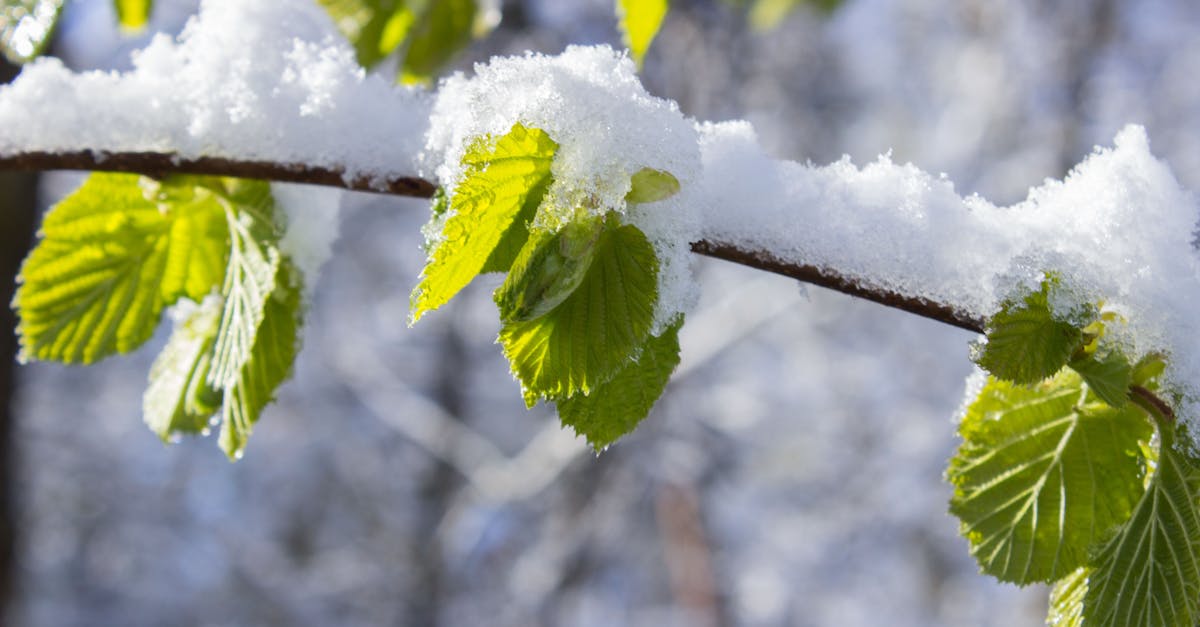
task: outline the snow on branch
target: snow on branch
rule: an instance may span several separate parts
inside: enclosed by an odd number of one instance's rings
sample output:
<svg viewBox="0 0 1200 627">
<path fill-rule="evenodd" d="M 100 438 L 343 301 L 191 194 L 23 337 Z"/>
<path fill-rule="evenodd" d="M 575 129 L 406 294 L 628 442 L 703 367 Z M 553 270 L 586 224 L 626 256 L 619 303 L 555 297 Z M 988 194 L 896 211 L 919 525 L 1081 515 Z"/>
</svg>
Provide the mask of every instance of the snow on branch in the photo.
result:
<svg viewBox="0 0 1200 627">
<path fill-rule="evenodd" d="M 860 168 L 846 159 L 822 167 L 779 159 L 766 153 L 748 122 L 700 123 L 682 114 L 676 103 L 646 93 L 629 58 L 606 47 L 570 47 L 562 54 L 500 58 L 444 80 L 435 92 L 401 88 L 364 73 L 328 18 L 315 3 L 208 0 L 177 41 L 161 35 L 135 56 L 131 72 L 74 74 L 51 58 L 32 63 L 15 83 L 0 90 L 0 169 L 114 169 L 158 176 L 174 172 L 239 176 L 423 197 L 442 186 L 451 197 L 464 171 L 463 157 L 474 140 L 501 136 L 517 122 L 543 131 L 557 143 L 546 204 L 554 208 L 620 212 L 652 241 L 660 260 L 658 325 L 689 308 L 696 296 L 688 262 L 692 251 L 797 278 L 975 331 L 1008 297 L 1034 288 L 1050 273 L 1067 287 L 1052 305 L 1059 312 L 1096 302 L 1128 321 L 1119 339 L 1133 355 L 1158 351 L 1172 355 L 1169 379 L 1191 398 L 1200 395 L 1200 260 L 1192 247 L 1198 211 L 1193 194 L 1181 188 L 1168 166 L 1153 156 L 1144 130 L 1133 125 L 1118 133 L 1112 148 L 1099 149 L 1063 179 L 1032 188 L 1026 200 L 1006 208 L 956 191 L 951 181 L 884 156 Z M 663 170 L 679 179 L 680 193 L 664 201 L 625 207 L 631 175 L 644 168 Z"/>
<path fill-rule="evenodd" d="M 211 175 L 268 180 L 275 182 L 331 186 L 353 191 L 371 192 L 420 198 L 431 198 L 436 188 L 435 184 L 420 177 L 405 175 L 383 176 L 348 175 L 344 168 L 333 168 L 303 163 L 280 163 L 219 157 L 205 157 L 185 158 L 173 154 L 150 152 L 128 152 L 110 153 L 85 150 L 58 153 L 39 151 L 0 155 L 0 170 L 33 171 L 66 170 L 99 171 L 134 173 L 160 178 L 173 174 Z"/>
<path fill-rule="evenodd" d="M 287 164 L 208 157 L 185 159 L 166 153 L 95 153 L 88 151 L 58 153 L 36 152 L 0 155 L 0 170 L 35 171 L 72 170 L 136 173 L 158 178 L 173 174 L 188 174 L 262 179 L 271 181 L 335 187 L 348 190 L 420 198 L 430 198 L 437 186 L 421 177 L 402 175 L 375 177 L 346 177 L 344 171 L 303 164 Z M 744 249 L 715 241 L 701 240 L 691 243 L 691 250 L 699 254 L 778 274 L 882 304 L 971 331 L 982 331 L 983 321 L 948 305 L 865 285 L 826 268 L 783 261 L 765 251 Z"/>
</svg>

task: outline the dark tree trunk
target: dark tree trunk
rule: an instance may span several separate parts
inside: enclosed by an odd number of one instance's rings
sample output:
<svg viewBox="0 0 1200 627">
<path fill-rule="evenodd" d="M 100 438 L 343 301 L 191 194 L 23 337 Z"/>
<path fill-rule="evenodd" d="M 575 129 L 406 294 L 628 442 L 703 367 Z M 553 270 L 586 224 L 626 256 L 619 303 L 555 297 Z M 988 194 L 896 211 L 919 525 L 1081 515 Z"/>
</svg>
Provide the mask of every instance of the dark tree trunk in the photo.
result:
<svg viewBox="0 0 1200 627">
<path fill-rule="evenodd" d="M 15 589 L 17 568 L 18 511 L 15 476 L 18 469 L 14 442 L 15 410 L 14 404 L 16 339 L 15 334 L 16 319 L 10 307 L 19 266 L 30 246 L 36 207 L 36 174 L 4 172 L 0 174 L 0 624 L 9 624 Z M 18 69 L 5 63 L 0 68 L 0 82 L 8 83 L 16 74 Z"/>
</svg>

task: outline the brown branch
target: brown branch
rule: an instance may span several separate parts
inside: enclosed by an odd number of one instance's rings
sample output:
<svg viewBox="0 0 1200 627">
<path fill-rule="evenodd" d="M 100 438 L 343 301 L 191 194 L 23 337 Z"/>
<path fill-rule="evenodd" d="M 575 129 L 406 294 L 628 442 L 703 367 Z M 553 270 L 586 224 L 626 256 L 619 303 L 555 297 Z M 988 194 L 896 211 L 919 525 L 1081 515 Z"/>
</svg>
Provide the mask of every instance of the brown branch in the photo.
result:
<svg viewBox="0 0 1200 627">
<path fill-rule="evenodd" d="M 160 178 L 170 174 L 184 174 L 225 176 L 338 187 L 350 190 L 423 198 L 431 198 L 437 186 L 425 179 L 409 176 L 382 178 L 360 176 L 347 178 L 342 170 L 295 163 L 284 164 L 262 161 L 252 161 L 215 157 L 183 158 L 173 154 L 150 152 L 130 152 L 110 153 L 86 151 L 60 153 L 42 152 L 27 152 L 0 156 L 0 170 L 40 171 L 45 170 L 78 170 L 135 173 Z"/>
<path fill-rule="evenodd" d="M 215 157 L 182 158 L 175 154 L 148 152 L 112 152 L 77 151 L 60 153 L 30 152 L 0 155 L 0 170 L 79 170 L 136 173 L 161 178 L 170 174 L 184 174 L 226 176 L 338 187 L 351 190 L 421 198 L 431 198 L 437 185 L 425 179 L 404 175 L 378 178 L 366 177 L 346 177 L 342 170 L 295 163 L 286 164 Z M 691 244 L 692 252 L 779 274 L 902 310 L 973 332 L 983 332 L 983 321 L 952 306 L 880 288 L 830 269 L 784 261 L 766 251 L 745 250 L 726 243 L 703 240 Z"/>
<path fill-rule="evenodd" d="M 749 251 L 732 245 L 704 240 L 690 244 L 692 252 L 768 271 L 905 311 L 973 332 L 983 333 L 984 321 L 949 305 L 868 285 L 862 281 L 847 277 L 831 269 L 783 261 L 766 251 Z"/>
</svg>

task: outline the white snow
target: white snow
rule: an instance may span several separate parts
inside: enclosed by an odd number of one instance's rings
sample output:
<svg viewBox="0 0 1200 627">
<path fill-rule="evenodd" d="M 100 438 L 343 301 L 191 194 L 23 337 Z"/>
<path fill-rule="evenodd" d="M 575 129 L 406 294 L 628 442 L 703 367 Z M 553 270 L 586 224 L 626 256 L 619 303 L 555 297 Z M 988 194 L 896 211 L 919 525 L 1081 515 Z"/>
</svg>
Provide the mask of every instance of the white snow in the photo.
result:
<svg viewBox="0 0 1200 627">
<path fill-rule="evenodd" d="M 649 95 L 638 78 L 632 60 L 608 46 L 570 47 L 557 57 L 529 53 L 520 57 L 496 57 L 486 64 L 477 64 L 472 78 L 459 73 L 442 81 L 433 111 L 425 158 L 426 167 L 451 194 L 462 173 L 461 158 L 471 141 L 484 135 L 503 136 L 516 122 L 545 131 L 559 146 L 552 168 L 554 179 L 538 219 L 551 228 L 583 201 L 591 205 L 596 212 L 615 211 L 624 213 L 649 236 L 660 256 L 660 299 L 654 332 L 659 332 L 679 313 L 688 309 L 696 296 L 689 275 L 689 244 L 699 232 L 695 193 L 700 164 L 698 137 L 693 122 L 681 113 L 676 103 Z M 624 198 L 630 188 L 630 176 L 645 167 L 668 171 L 680 181 L 684 192 L 664 201 L 627 209 Z"/>
<path fill-rule="evenodd" d="M 362 73 L 351 50 L 316 3 L 208 0 L 177 41 L 160 36 L 136 56 L 131 72 L 73 74 L 52 58 L 32 64 L 12 86 L 0 90 L 0 153 L 37 150 L 168 151 L 184 156 L 225 156 L 345 168 L 348 175 L 419 174 L 434 176 L 451 194 L 462 173 L 461 156 L 475 137 L 504 134 L 517 122 L 546 131 L 559 145 L 544 220 L 549 226 L 576 205 L 621 212 L 650 236 L 662 261 L 657 329 L 695 301 L 687 244 L 702 238 L 767 252 L 784 261 L 824 267 L 869 285 L 948 304 L 981 318 L 993 313 L 1005 297 L 1033 286 L 1048 272 L 1058 273 L 1069 290 L 1054 301 L 1062 314 L 1082 302 L 1101 303 L 1129 319 L 1117 338 L 1135 355 L 1154 350 L 1170 354 L 1169 383 L 1185 400 L 1184 415 L 1200 415 L 1200 270 L 1194 250 L 1197 201 L 1151 153 L 1145 131 L 1133 125 L 1119 132 L 1112 148 L 1097 149 L 1063 181 L 1047 181 L 1014 206 L 999 207 L 978 196 L 961 197 L 949 180 L 884 156 L 860 168 L 844 159 L 821 167 L 772 158 L 747 122 L 698 123 L 683 115 L 676 104 L 646 92 L 630 59 L 606 46 L 570 47 L 560 56 L 528 54 L 477 65 L 473 77 L 457 74 L 442 81 L 435 99 Z M 336 236 L 337 195 L 277 189 L 293 224 L 285 246 L 313 274 Z M 630 176 L 644 166 L 669 171 L 682 183 L 682 193 L 659 203 L 625 207 Z"/>
<path fill-rule="evenodd" d="M 1170 355 L 1169 386 L 1184 397 L 1184 414 L 1200 418 L 1200 320 L 1200 268 L 1193 244 L 1198 214 L 1195 196 L 1181 187 L 1167 165 L 1152 156 L 1144 129 L 1129 125 L 1118 134 L 1112 148 L 1098 148 L 1062 181 L 1050 180 L 1030 190 L 1026 201 L 1000 208 L 977 196 L 960 197 L 949 180 L 926 173 L 911 164 L 897 165 L 885 156 L 859 169 L 846 159 L 821 167 L 773 159 L 764 153 L 749 123 L 702 124 L 704 238 L 766 252 L 782 260 L 826 268 L 872 286 L 948 304 L 981 318 L 994 313 L 1006 297 L 1035 287 L 1047 271 L 1059 274 L 1066 289 L 1051 300 L 1057 314 L 1065 318 L 1081 303 L 1100 303 L 1128 318 L 1127 327 L 1114 329 L 1116 338 L 1133 356 L 1160 350 Z"/>
<path fill-rule="evenodd" d="M 289 257 L 303 273 L 306 294 L 310 295 L 315 284 L 321 267 L 331 257 L 333 244 L 339 234 L 339 216 L 342 200 L 347 192 L 333 187 L 272 183 L 271 189 L 276 205 L 286 214 L 286 231 L 280 242 L 280 250 Z"/>
<path fill-rule="evenodd" d="M 379 76 L 367 76 L 357 64 L 354 53 L 316 2 L 264 0 L 206 0 L 177 40 L 160 34 L 134 56 L 132 71 L 72 73 L 54 58 L 44 58 L 26 67 L 15 83 L 0 90 L 0 154 L 27 151 L 165 151 L 184 157 L 213 156 L 344 168 L 346 176 L 382 176 L 398 171 L 413 173 L 428 118 L 428 96 L 421 92 L 392 85 Z"/>
</svg>

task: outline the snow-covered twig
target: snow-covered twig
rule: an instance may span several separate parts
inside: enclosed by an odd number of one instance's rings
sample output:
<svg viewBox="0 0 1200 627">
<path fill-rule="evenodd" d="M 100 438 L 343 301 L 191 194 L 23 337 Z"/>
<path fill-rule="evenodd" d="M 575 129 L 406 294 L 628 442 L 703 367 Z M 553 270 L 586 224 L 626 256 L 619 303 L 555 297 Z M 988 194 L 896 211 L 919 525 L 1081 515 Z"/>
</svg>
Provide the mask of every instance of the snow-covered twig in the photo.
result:
<svg viewBox="0 0 1200 627">
<path fill-rule="evenodd" d="M 436 188 L 434 183 L 416 176 L 400 174 L 385 177 L 348 176 L 340 169 L 296 163 L 274 163 L 263 161 L 210 157 L 182 158 L 172 154 L 147 152 L 109 153 L 85 151 L 62 152 L 32 152 L 0 155 L 0 170 L 77 170 L 137 173 L 159 178 L 172 174 L 189 174 L 264 179 L 272 181 L 330 186 L 351 190 L 421 198 L 430 198 Z M 983 321 L 950 305 L 871 286 L 849 278 L 832 269 L 783 261 L 766 251 L 745 249 L 731 244 L 700 239 L 690 245 L 693 252 L 786 276 L 899 309 L 964 329 L 979 332 L 983 329 Z"/>
</svg>

